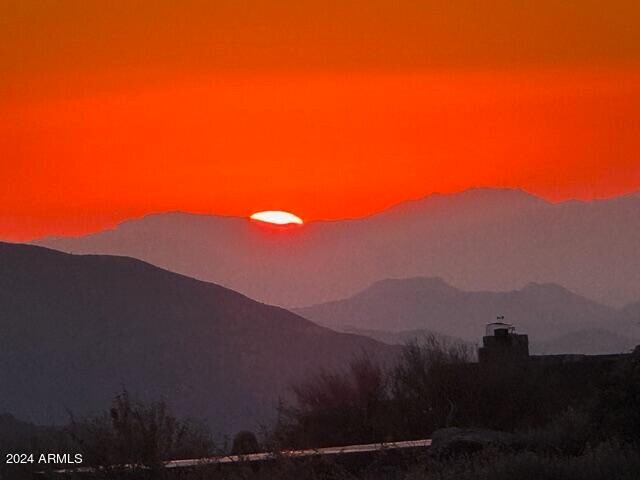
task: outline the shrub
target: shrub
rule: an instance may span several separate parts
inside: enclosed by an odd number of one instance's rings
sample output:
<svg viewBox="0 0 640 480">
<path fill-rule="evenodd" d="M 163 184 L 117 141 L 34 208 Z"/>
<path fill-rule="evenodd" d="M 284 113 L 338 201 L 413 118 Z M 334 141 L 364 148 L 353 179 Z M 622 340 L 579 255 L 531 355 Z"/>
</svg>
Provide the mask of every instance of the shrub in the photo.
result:
<svg viewBox="0 0 640 480">
<path fill-rule="evenodd" d="M 256 436 L 253 432 L 247 431 L 240 431 L 234 438 L 231 453 L 233 455 L 243 455 L 247 454 L 256 453 L 260 451 L 259 443 Z"/>
<path fill-rule="evenodd" d="M 467 345 L 456 343 L 448 343 L 432 334 L 419 341 L 410 341 L 405 345 L 399 362 L 391 373 L 392 398 L 402 420 L 402 430 L 405 437 L 421 436 L 430 433 L 438 428 L 449 426 L 455 423 L 463 409 L 464 404 L 475 400 L 470 397 L 475 389 L 469 384 L 473 377 L 465 366 L 469 366 L 473 354 Z"/>
<path fill-rule="evenodd" d="M 164 461 L 182 458 L 207 456 L 211 453 L 213 446 L 208 430 L 203 425 L 190 421 L 183 421 L 176 418 L 164 402 L 145 403 L 132 399 L 128 391 L 124 390 L 113 399 L 112 407 L 107 413 L 79 421 L 72 419 L 69 428 L 69 434 L 83 456 L 86 463 L 108 470 L 119 470 L 122 465 L 131 465 L 144 467 L 152 475 L 162 469 Z"/>
<path fill-rule="evenodd" d="M 594 435 L 595 431 L 591 413 L 588 408 L 570 408 L 557 416 L 545 426 L 518 433 L 515 437 L 516 445 L 520 448 L 543 453 L 571 455 L 579 455 L 585 452 L 594 441 Z"/>
<path fill-rule="evenodd" d="M 636 347 L 635 351 L 610 375 L 607 382 L 600 390 L 594 410 L 594 418 L 598 425 L 598 430 L 603 438 L 615 436 L 625 441 L 632 442 L 636 444 L 640 444 L 640 347 Z"/>
<path fill-rule="evenodd" d="M 493 450 L 480 453 L 454 462 L 429 464 L 426 469 L 420 468 L 407 476 L 407 480 L 581 480 L 634 480 L 640 477 L 640 453 L 631 447 L 612 442 L 603 444 L 578 456 L 569 456 L 553 455 L 528 451 L 507 453 Z"/>
<path fill-rule="evenodd" d="M 347 372 L 341 373 L 331 373 L 323 372 L 305 382 L 293 387 L 294 404 L 282 403 L 279 408 L 279 421 L 276 430 L 277 443 L 289 447 L 300 448 L 375 442 L 383 440 L 394 427 L 389 402 L 387 380 L 382 367 L 365 357 L 351 363 Z"/>
</svg>

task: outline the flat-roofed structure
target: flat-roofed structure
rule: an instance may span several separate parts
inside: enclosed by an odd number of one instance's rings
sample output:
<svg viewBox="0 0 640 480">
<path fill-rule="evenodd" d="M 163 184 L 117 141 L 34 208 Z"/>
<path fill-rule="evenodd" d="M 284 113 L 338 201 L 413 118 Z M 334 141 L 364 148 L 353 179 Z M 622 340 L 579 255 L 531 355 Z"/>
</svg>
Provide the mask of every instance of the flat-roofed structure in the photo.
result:
<svg viewBox="0 0 640 480">
<path fill-rule="evenodd" d="M 517 334 L 513 325 L 499 321 L 487 324 L 482 346 L 478 352 L 478 359 L 480 364 L 493 363 L 491 364 L 508 363 L 512 364 L 514 363 L 527 361 L 529 357 L 529 349 L 528 336 L 525 334 Z"/>
</svg>

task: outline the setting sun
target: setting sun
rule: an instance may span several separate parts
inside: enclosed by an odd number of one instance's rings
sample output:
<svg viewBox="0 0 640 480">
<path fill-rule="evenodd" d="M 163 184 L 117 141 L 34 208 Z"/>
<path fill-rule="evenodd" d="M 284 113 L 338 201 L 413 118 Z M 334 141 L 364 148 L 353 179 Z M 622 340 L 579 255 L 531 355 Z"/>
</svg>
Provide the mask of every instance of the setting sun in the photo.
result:
<svg viewBox="0 0 640 480">
<path fill-rule="evenodd" d="M 249 217 L 253 220 L 279 225 L 284 225 L 295 224 L 302 225 L 303 223 L 302 219 L 295 215 L 289 212 L 283 211 L 261 211 L 253 214 Z"/>
</svg>

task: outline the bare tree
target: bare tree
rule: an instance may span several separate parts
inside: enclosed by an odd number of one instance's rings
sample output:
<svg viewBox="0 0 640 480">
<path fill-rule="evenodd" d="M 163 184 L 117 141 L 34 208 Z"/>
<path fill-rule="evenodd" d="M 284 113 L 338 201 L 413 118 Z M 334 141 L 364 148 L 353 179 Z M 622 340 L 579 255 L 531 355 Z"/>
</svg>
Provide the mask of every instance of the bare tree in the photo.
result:
<svg viewBox="0 0 640 480">
<path fill-rule="evenodd" d="M 280 419 L 277 431 L 281 443 L 297 447 L 337 445 L 382 440 L 388 433 L 389 429 L 383 423 L 391 423 L 389 415 L 389 392 L 386 375 L 382 367 L 366 356 L 352 362 L 346 372 L 322 372 L 302 383 L 293 387 L 294 399 L 293 404 L 281 404 L 279 409 Z"/>
<path fill-rule="evenodd" d="M 164 462 L 172 459 L 204 456 L 211 453 L 213 446 L 208 429 L 202 424 L 177 419 L 164 402 L 145 403 L 132 399 L 128 391 L 123 389 L 114 399 L 111 407 L 108 412 L 79 421 L 72 418 L 69 428 L 70 436 L 82 453 L 87 463 L 102 468 L 105 472 L 121 470 L 126 464 L 130 468 L 143 468 L 151 474 L 162 470 Z"/>
</svg>

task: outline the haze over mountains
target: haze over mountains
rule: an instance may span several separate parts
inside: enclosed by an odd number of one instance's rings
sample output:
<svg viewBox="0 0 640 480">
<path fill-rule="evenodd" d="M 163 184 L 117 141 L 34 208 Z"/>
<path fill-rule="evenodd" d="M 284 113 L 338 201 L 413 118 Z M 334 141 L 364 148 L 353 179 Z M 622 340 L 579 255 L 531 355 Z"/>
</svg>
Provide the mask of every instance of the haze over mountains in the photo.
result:
<svg viewBox="0 0 640 480">
<path fill-rule="evenodd" d="M 521 289 L 505 292 L 469 292 L 452 287 L 439 278 L 418 277 L 410 279 L 380 281 L 350 298 L 294 310 L 302 316 L 320 324 L 339 330 L 366 335 L 388 343 L 398 343 L 411 336 L 418 336 L 425 331 L 456 338 L 476 344 L 484 333 L 484 325 L 499 315 L 504 315 L 507 321 L 515 324 L 518 330 L 529 335 L 533 353 L 609 353 L 628 350 L 640 342 L 640 326 L 632 321 L 634 313 L 602 305 L 575 294 L 555 284 L 530 284 Z"/>
<path fill-rule="evenodd" d="M 628 353 L 640 344 L 640 336 L 632 338 L 603 329 L 586 329 L 569 333 L 548 341 L 529 341 L 529 351 L 531 355 L 563 355 L 567 354 L 590 355 L 597 355 L 621 353 Z M 369 337 L 386 344 L 393 345 L 404 345 L 408 342 L 416 341 L 421 343 L 430 341 L 428 337 L 433 335 L 443 345 L 460 344 L 467 346 L 472 355 L 477 354 L 477 349 L 481 344 L 481 339 L 467 340 L 440 334 L 427 329 L 421 329 L 394 331 L 362 329 L 348 326 L 344 327 L 336 327 L 336 330 Z"/>
<path fill-rule="evenodd" d="M 397 350 L 364 337 L 338 333 L 316 325 L 288 311 L 259 303 L 231 290 L 166 271 L 138 260 L 123 257 L 70 255 L 38 247 L 0 243 L 0 412 L 8 412 L 23 420 L 47 424 L 68 420 L 67 409 L 79 416 L 108 408 L 114 395 L 125 385 L 132 393 L 156 400 L 163 398 L 180 414 L 208 419 L 216 430 L 232 433 L 239 428 L 255 428 L 257 421 L 266 421 L 274 414 L 277 397 L 285 394 L 291 383 L 321 368 L 331 369 L 347 365 L 350 360 L 365 353 L 386 361 Z"/>
<path fill-rule="evenodd" d="M 298 228 L 276 229 L 240 218 L 175 213 L 159 214 L 124 222 L 115 229 L 77 238 L 45 238 L 34 243 L 69 252 L 110 254 L 133 256 L 170 270 L 223 285 L 265 302 L 290 307 L 301 307 L 352 296 L 380 279 L 437 276 L 463 290 L 507 291 L 521 288 L 532 282 L 560 284 L 575 293 L 611 306 L 620 306 L 640 300 L 640 196 L 636 194 L 589 202 L 572 201 L 554 204 L 519 190 L 501 189 L 475 189 L 455 194 L 430 196 L 403 204 L 363 219 L 328 222 L 313 222 Z"/>
</svg>

